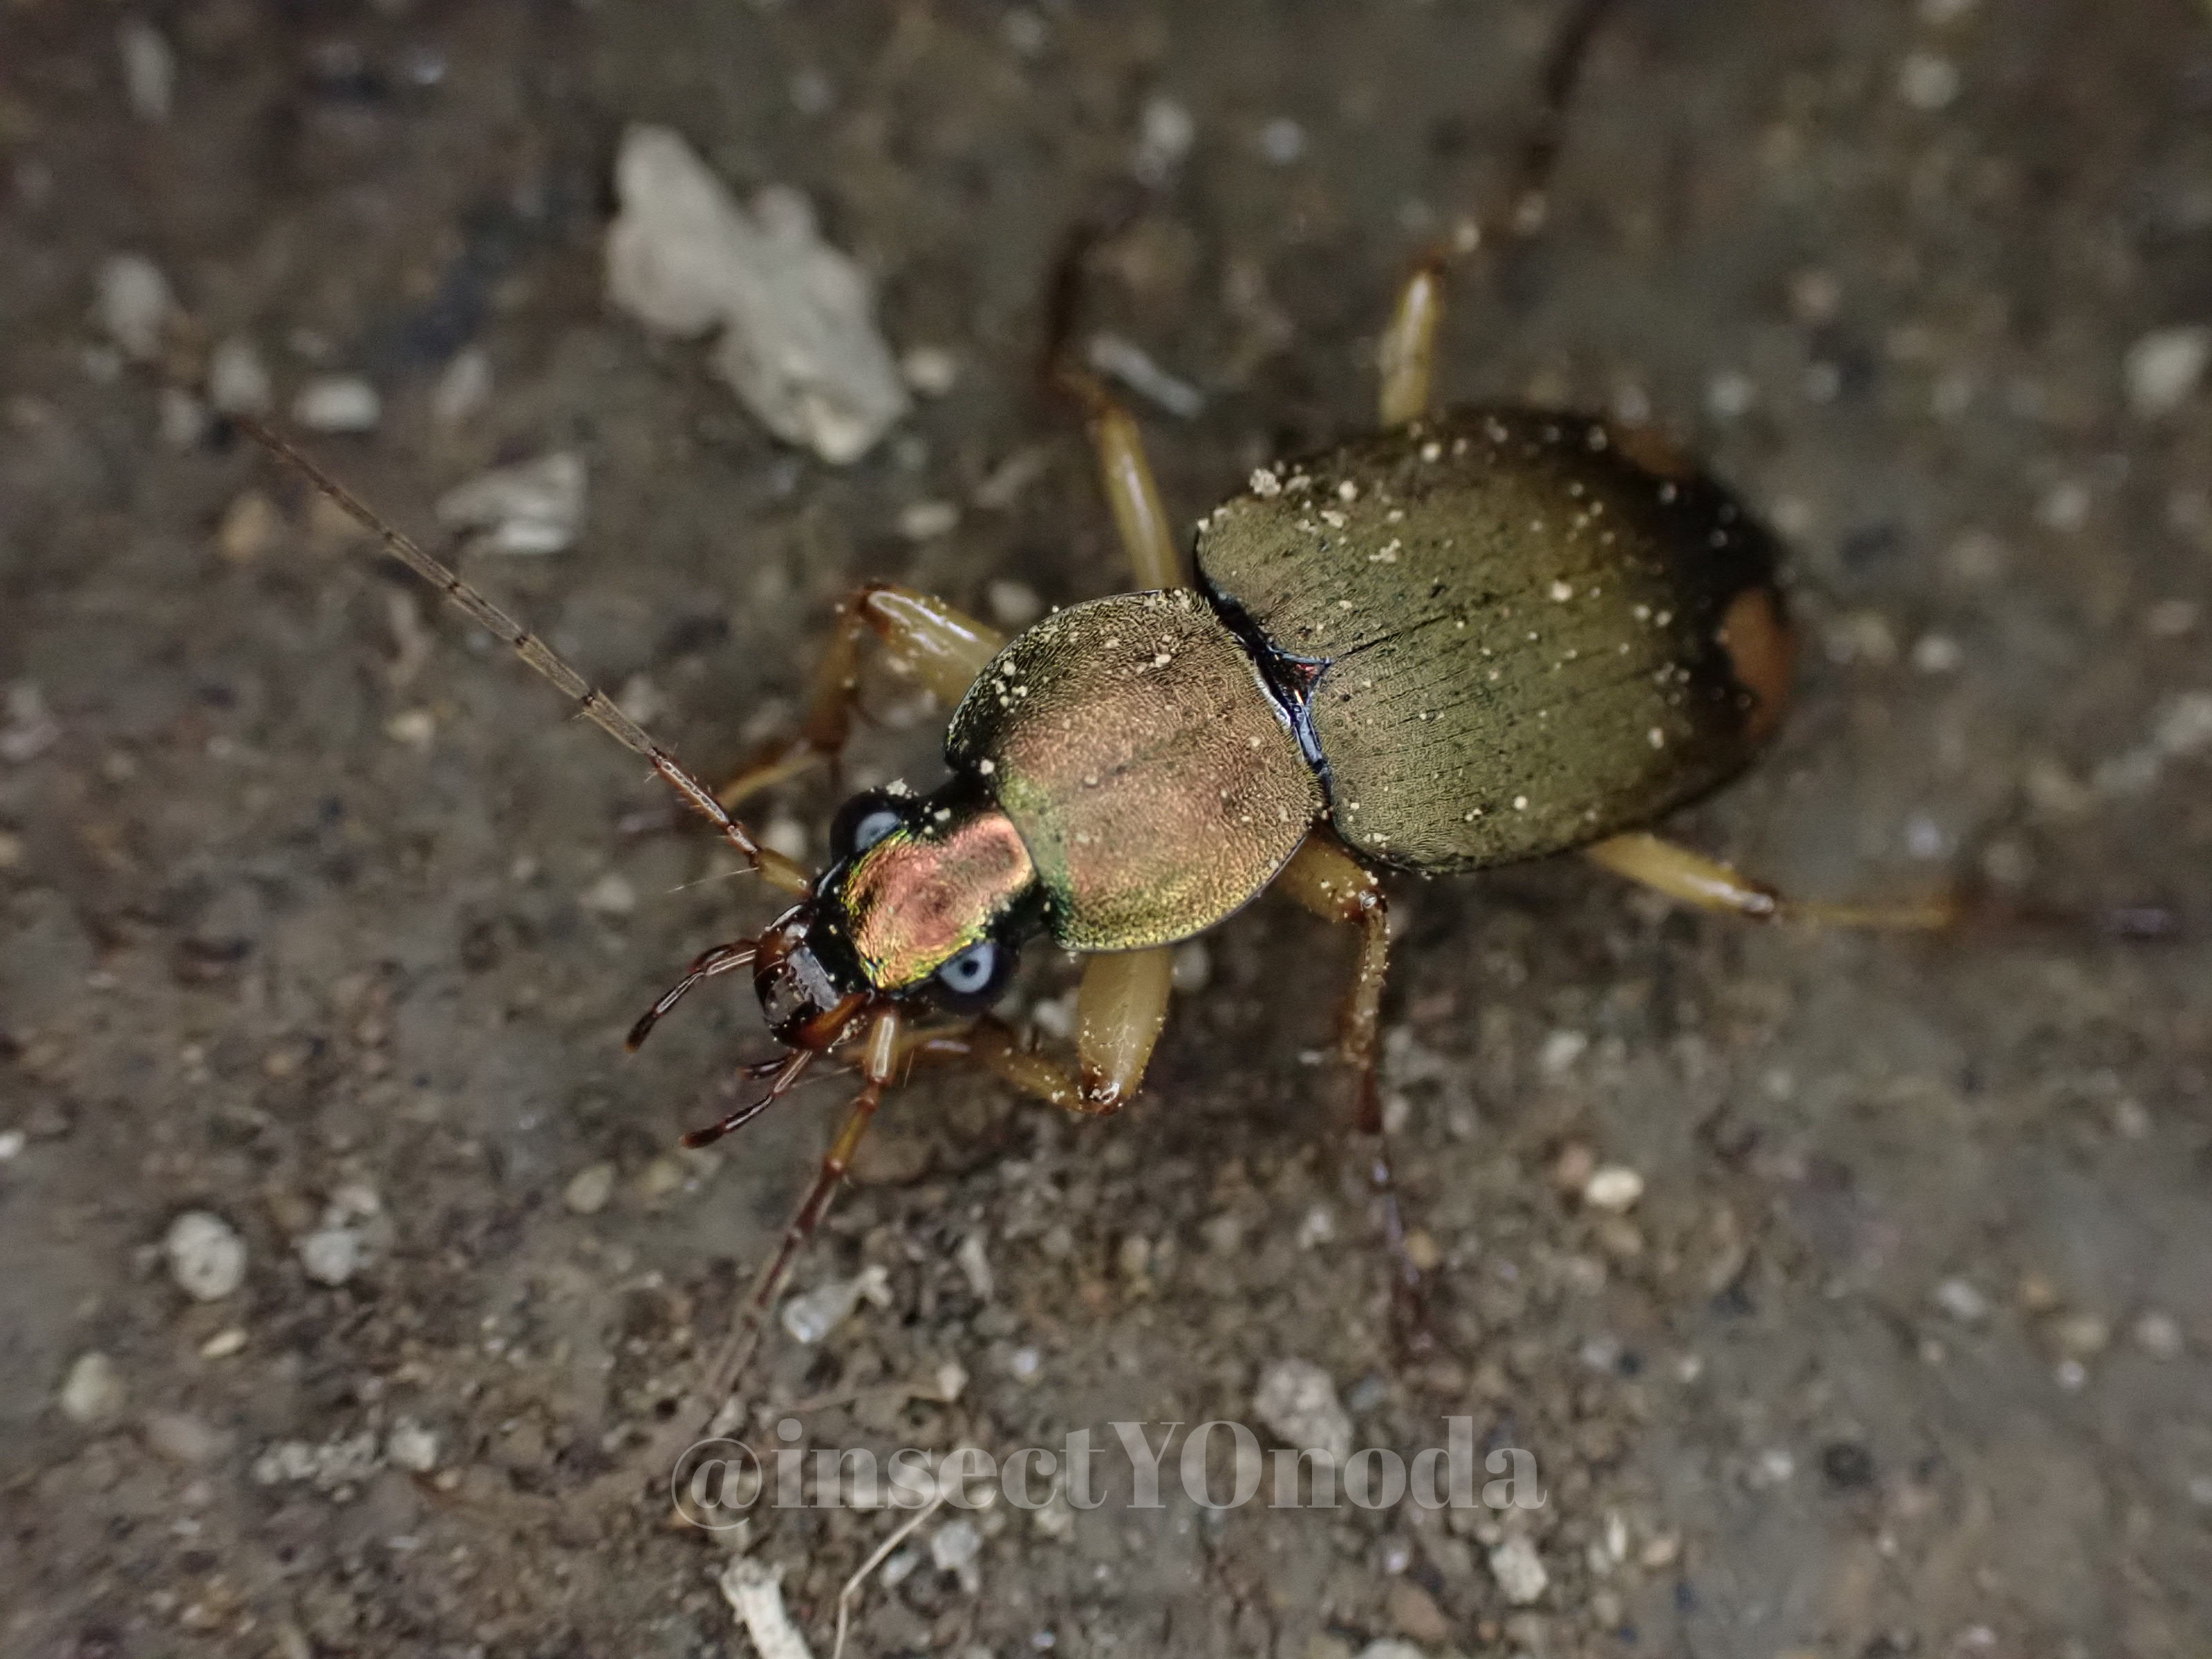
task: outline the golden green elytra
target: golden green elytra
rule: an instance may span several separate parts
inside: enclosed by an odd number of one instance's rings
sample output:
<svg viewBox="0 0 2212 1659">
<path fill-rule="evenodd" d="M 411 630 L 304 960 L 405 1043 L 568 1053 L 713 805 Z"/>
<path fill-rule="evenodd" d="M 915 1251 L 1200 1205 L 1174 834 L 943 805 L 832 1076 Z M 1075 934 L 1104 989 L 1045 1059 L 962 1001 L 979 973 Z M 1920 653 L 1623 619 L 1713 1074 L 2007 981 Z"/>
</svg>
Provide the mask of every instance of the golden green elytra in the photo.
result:
<svg viewBox="0 0 2212 1659">
<path fill-rule="evenodd" d="M 747 1068 L 765 1091 L 687 1143 L 724 1135 L 783 1097 L 827 1055 L 858 1071 L 858 1096 L 696 1402 L 709 1416 L 725 1400 L 802 1244 L 823 1216 L 886 1091 L 921 1064 L 968 1063 L 1071 1111 L 1111 1113 L 1137 1093 L 1169 1006 L 1173 948 L 1272 890 L 1359 931 L 1360 950 L 1340 1030 L 1363 1129 L 1380 1133 L 1376 1073 L 1389 938 L 1385 872 L 1441 875 L 1571 850 L 1682 901 L 1744 915 L 1920 928 L 1947 925 L 1949 905 L 1800 905 L 1644 828 L 1745 767 L 1786 707 L 1793 653 L 1770 537 L 1727 491 L 1650 433 L 1591 416 L 1513 408 L 1429 411 L 1447 254 L 1415 266 L 1381 341 L 1381 431 L 1322 453 L 1265 467 L 1201 520 L 1188 560 L 1170 532 L 1135 422 L 1094 376 L 1052 351 L 1052 379 L 1085 408 L 1103 486 L 1140 590 L 1057 611 L 1012 639 L 931 596 L 883 583 L 860 587 L 842 605 L 801 732 L 714 790 L 544 644 L 264 427 L 240 421 L 662 776 L 760 874 L 796 902 L 757 937 L 714 946 L 635 1025 L 631 1046 L 704 979 L 749 969 L 778 1055 Z M 945 783 L 925 794 L 896 788 L 857 795 L 836 816 L 828 869 L 813 874 L 762 844 L 732 813 L 750 795 L 839 751 L 850 726 L 860 653 L 871 640 L 951 706 Z M 991 1013 L 1024 940 L 1042 933 L 1082 957 L 1073 1064 L 1030 1046 Z M 1501 223 L 1534 228 L 1576 60 L 1608 0 L 1583 0 L 1553 52 L 1544 120 Z"/>
</svg>

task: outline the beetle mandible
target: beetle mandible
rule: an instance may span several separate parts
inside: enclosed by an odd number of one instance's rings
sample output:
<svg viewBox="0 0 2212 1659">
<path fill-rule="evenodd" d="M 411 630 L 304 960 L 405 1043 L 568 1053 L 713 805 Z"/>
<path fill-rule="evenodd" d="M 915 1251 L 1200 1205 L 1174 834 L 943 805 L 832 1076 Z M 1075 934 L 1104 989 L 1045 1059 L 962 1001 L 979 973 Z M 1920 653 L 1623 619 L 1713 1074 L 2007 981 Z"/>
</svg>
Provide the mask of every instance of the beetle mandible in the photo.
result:
<svg viewBox="0 0 2212 1659">
<path fill-rule="evenodd" d="M 884 1093 L 919 1063 L 966 1062 L 1073 1112 L 1113 1113 L 1137 1093 L 1170 1002 L 1172 947 L 1274 890 L 1360 935 L 1340 1035 L 1362 1129 L 1379 1133 L 1378 1032 L 1389 941 L 1386 871 L 1435 876 L 1573 850 L 1681 902 L 1755 918 L 1936 929 L 1956 920 L 1947 901 L 1875 907 L 1800 903 L 1646 829 L 1747 766 L 1785 710 L 1794 652 L 1769 535 L 1725 489 L 1653 434 L 1602 418 L 1497 406 L 1431 414 L 1430 391 L 1448 266 L 1480 234 L 1423 258 L 1406 281 L 1380 344 L 1379 431 L 1320 453 L 1266 467 L 1201 520 L 1188 558 L 1172 534 L 1134 420 L 1096 377 L 1068 359 L 1060 317 L 1048 373 L 1083 409 L 1137 590 L 1060 610 L 1012 638 L 928 595 L 886 583 L 862 586 L 842 605 L 802 729 L 718 791 L 703 782 L 548 647 L 267 428 L 240 422 L 660 775 L 763 877 L 796 901 L 759 936 L 713 947 L 634 1026 L 631 1048 L 702 981 L 748 969 L 780 1057 L 750 1069 L 769 1080 L 761 1096 L 685 1140 L 696 1146 L 735 1129 L 786 1094 L 825 1055 L 851 1062 L 859 1092 L 701 1397 L 710 1410 L 727 1395 L 801 1246 L 825 1212 Z M 851 725 L 860 652 L 871 638 L 953 708 L 945 748 L 950 779 L 927 793 L 879 789 L 848 800 L 834 821 L 829 868 L 816 875 L 763 845 L 732 813 L 751 794 L 839 751 Z M 1024 940 L 1041 933 L 1083 958 L 1073 1065 L 1031 1048 L 990 1013 Z M 1534 230 L 1579 60 L 1609 0 L 1581 0 L 1552 50 L 1541 118 L 1491 236 Z"/>
</svg>

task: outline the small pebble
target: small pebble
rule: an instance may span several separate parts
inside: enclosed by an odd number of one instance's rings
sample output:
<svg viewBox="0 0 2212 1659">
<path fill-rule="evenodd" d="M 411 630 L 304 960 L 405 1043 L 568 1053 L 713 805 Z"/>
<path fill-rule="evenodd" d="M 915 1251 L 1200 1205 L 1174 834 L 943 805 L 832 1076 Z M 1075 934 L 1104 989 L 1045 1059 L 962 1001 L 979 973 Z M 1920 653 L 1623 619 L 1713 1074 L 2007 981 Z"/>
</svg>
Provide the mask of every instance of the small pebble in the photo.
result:
<svg viewBox="0 0 2212 1659">
<path fill-rule="evenodd" d="M 2131 1334 L 2137 1346 L 2151 1357 L 2162 1360 L 2169 1360 L 2179 1358 L 2184 1350 L 2184 1338 L 2179 1325 L 2172 1316 L 2163 1312 L 2154 1310 L 2143 1313 L 2135 1322 Z"/>
<path fill-rule="evenodd" d="M 230 336 L 217 344 L 210 356 L 206 385 L 207 397 L 211 405 L 222 414 L 262 414 L 273 407 L 274 395 L 270 374 L 252 340 L 243 336 Z"/>
<path fill-rule="evenodd" d="M 1931 113 L 1942 110 L 1954 101 L 1960 89 L 1960 72 L 1949 60 L 1936 53 L 1923 51 L 1909 54 L 1899 67 L 1897 83 L 1899 95 L 1914 108 Z"/>
<path fill-rule="evenodd" d="M 1962 1323 L 1978 1324 L 1989 1316 L 1990 1305 L 1987 1297 L 1969 1281 L 1954 1276 L 1942 1281 L 1933 1291 L 1933 1300 L 1941 1310 Z"/>
<path fill-rule="evenodd" d="M 440 1443 L 435 1433 L 409 1417 L 398 1419 L 387 1434 L 385 1449 L 386 1459 L 395 1466 L 416 1473 L 428 1473 L 437 1466 Z"/>
<path fill-rule="evenodd" d="M 1358 1652 L 1357 1659 L 1427 1659 L 1422 1650 L 1409 1642 L 1394 1638 L 1381 1638 L 1370 1643 Z"/>
<path fill-rule="evenodd" d="M 1254 1399 L 1253 1411 L 1287 1446 L 1304 1450 L 1326 1450 L 1341 1466 L 1351 1454 L 1353 1428 L 1328 1372 L 1310 1361 L 1292 1358 L 1273 1362 L 1261 1375 Z"/>
<path fill-rule="evenodd" d="M 436 726 L 434 714 L 428 708 L 416 708 L 398 712 L 387 720 L 385 727 L 386 734 L 394 740 L 417 749 L 427 749 L 434 739 Z"/>
<path fill-rule="evenodd" d="M 1548 1575 L 1535 1547 L 1527 1538 L 1516 1534 L 1502 1541 L 1488 1553 L 1488 1565 L 1505 1600 L 1516 1606 L 1530 1605 L 1542 1596 L 1548 1584 Z"/>
<path fill-rule="evenodd" d="M 1027 627 L 1043 613 L 1044 604 L 1035 590 L 1026 584 L 1008 579 L 993 580 L 986 587 L 986 605 L 994 620 L 1003 627 L 1017 629 Z"/>
<path fill-rule="evenodd" d="M 563 1202 L 568 1210 L 579 1215 L 593 1215 L 603 1210 L 611 1200 L 617 1180 L 617 1168 L 611 1162 L 599 1162 L 588 1166 L 572 1177 L 564 1188 Z"/>
<path fill-rule="evenodd" d="M 1164 181 L 1192 149 L 1196 135 L 1195 121 L 1185 106 L 1167 95 L 1156 94 L 1147 101 L 1140 115 L 1139 137 L 1131 167 L 1140 182 L 1156 185 Z"/>
<path fill-rule="evenodd" d="M 960 516 L 959 507 L 951 501 L 928 500 L 910 503 L 900 511 L 897 521 L 898 532 L 906 539 L 917 542 L 930 540 L 946 535 L 957 526 Z"/>
<path fill-rule="evenodd" d="M 1171 967 L 1171 986 L 1175 992 L 1188 995 L 1204 990 L 1212 979 L 1212 965 L 1210 950 L 1202 940 L 1192 939 L 1176 947 Z"/>
<path fill-rule="evenodd" d="M 495 382 L 489 355 L 480 347 L 471 346 L 458 353 L 446 366 L 430 393 L 430 413 L 436 424 L 449 428 L 460 425 L 483 409 L 489 402 Z"/>
<path fill-rule="evenodd" d="M 163 386 L 157 396 L 159 439 L 165 449 L 181 453 L 196 447 L 205 440 L 213 424 L 209 407 L 191 392 L 178 386 Z"/>
<path fill-rule="evenodd" d="M 1273 165 L 1287 166 L 1295 162 L 1304 155 L 1306 146 L 1306 135 L 1298 122 L 1286 117 L 1279 117 L 1267 122 L 1261 129 L 1259 137 L 1259 148 L 1263 157 Z"/>
<path fill-rule="evenodd" d="M 230 1327 L 212 1335 L 200 1346 L 198 1352 L 202 1358 L 220 1359 L 231 1357 L 242 1351 L 247 1340 L 246 1332 L 240 1328 Z"/>
<path fill-rule="evenodd" d="M 20 1156 L 27 1143 L 26 1133 L 19 1128 L 0 1132 L 0 1162 L 9 1162 Z M 3 843 L 14 841 L 12 836 L 0 836 L 0 867 L 4 867 L 12 861 L 6 855 Z"/>
<path fill-rule="evenodd" d="M 971 1291 L 979 1300 L 988 1302 L 995 1292 L 995 1279 L 988 1261 L 984 1241 L 981 1234 L 971 1233 L 964 1237 L 956 1250 L 955 1260 Z"/>
<path fill-rule="evenodd" d="M 1637 1170 L 1622 1165 L 1606 1165 L 1593 1171 L 1581 1194 L 1584 1202 L 1594 1208 L 1617 1214 L 1625 1212 L 1634 1206 L 1644 1191 L 1644 1180 Z"/>
<path fill-rule="evenodd" d="M 123 22 L 118 32 L 118 52 L 127 101 L 134 116 L 143 122 L 157 125 L 167 121 L 173 109 L 176 72 L 175 55 L 164 35 L 151 23 L 141 18 L 131 18 Z"/>
<path fill-rule="evenodd" d="M 580 901 L 585 908 L 600 915 L 611 917 L 629 916 L 636 911 L 639 901 L 635 888 L 627 877 L 618 871 L 610 871 L 603 875 L 580 895 Z"/>
<path fill-rule="evenodd" d="M 268 496 L 258 490 L 249 489 L 242 493 L 230 503 L 217 527 L 215 538 L 217 551 L 225 561 L 236 566 L 252 563 L 273 544 L 284 526 L 281 513 Z"/>
<path fill-rule="evenodd" d="M 747 1632 L 759 1659 L 811 1659 L 811 1651 L 785 1607 L 780 1586 L 782 1570 L 756 1557 L 741 1555 L 733 1558 L 720 1576 L 719 1588 Z"/>
<path fill-rule="evenodd" d="M 172 1462 L 187 1468 L 211 1462 L 224 1449 L 225 1436 L 202 1420 L 183 1413 L 159 1411 L 148 1413 L 142 1427 L 149 1447 Z"/>
<path fill-rule="evenodd" d="M 951 391 L 957 381 L 961 367 L 956 355 L 944 347 L 921 345 L 910 348 L 900 359 L 900 371 L 907 384 L 915 392 L 927 397 L 941 397 Z"/>
<path fill-rule="evenodd" d="M 2057 1320 L 2051 1328 L 2052 1335 L 2063 1351 L 2077 1358 L 2087 1358 L 2102 1352 L 2109 1344 L 2111 1331 L 2107 1322 L 2094 1314 L 2076 1313 Z"/>
<path fill-rule="evenodd" d="M 297 1252 L 307 1276 L 319 1283 L 333 1287 L 343 1285 L 355 1275 L 363 1262 L 364 1250 L 362 1236 L 356 1230 L 345 1227 L 326 1227 L 304 1236 L 298 1241 Z"/>
<path fill-rule="evenodd" d="M 58 1402 L 64 1415 L 80 1425 L 93 1426 L 110 1421 L 120 1413 L 126 1398 L 126 1388 L 112 1361 L 104 1353 L 95 1350 L 82 1353 L 71 1365 L 59 1393 Z"/>
<path fill-rule="evenodd" d="M 118 254 L 106 260 L 98 271 L 94 316 L 100 328 L 127 356 L 144 362 L 159 355 L 166 330 L 177 309 L 167 280 L 153 261 L 137 254 Z"/>
<path fill-rule="evenodd" d="M 889 1300 L 888 1274 L 881 1266 L 871 1266 L 852 1279 L 833 1280 L 786 1300 L 779 1314 L 780 1322 L 795 1340 L 808 1346 L 819 1341 L 849 1317 L 862 1298 L 880 1304 Z"/>
<path fill-rule="evenodd" d="M 247 1255 L 244 1238 L 222 1217 L 210 1212 L 195 1210 L 179 1213 L 169 1228 L 163 1244 L 173 1279 L 191 1297 L 202 1302 L 217 1301 L 235 1293 L 244 1280 Z"/>
<path fill-rule="evenodd" d="M 358 376 L 325 375 L 309 380 L 297 393 L 292 405 L 293 417 L 302 426 L 315 431 L 333 434 L 361 434 L 374 429 L 382 417 L 381 397 L 370 383 Z"/>
<path fill-rule="evenodd" d="M 584 459 L 574 451 L 556 451 L 534 459 L 489 471 L 441 495 L 434 509 L 441 522 L 458 529 L 480 532 L 479 550 L 511 555 L 542 556 L 557 553 L 572 545 L 580 532 L 586 509 L 586 474 Z"/>
<path fill-rule="evenodd" d="M 2141 418 L 2154 419 L 2173 412 L 2194 393 L 2212 357 L 2212 326 L 2183 325 L 2158 330 L 2139 338 L 2126 350 L 2124 370 L 2130 409 Z"/>
</svg>

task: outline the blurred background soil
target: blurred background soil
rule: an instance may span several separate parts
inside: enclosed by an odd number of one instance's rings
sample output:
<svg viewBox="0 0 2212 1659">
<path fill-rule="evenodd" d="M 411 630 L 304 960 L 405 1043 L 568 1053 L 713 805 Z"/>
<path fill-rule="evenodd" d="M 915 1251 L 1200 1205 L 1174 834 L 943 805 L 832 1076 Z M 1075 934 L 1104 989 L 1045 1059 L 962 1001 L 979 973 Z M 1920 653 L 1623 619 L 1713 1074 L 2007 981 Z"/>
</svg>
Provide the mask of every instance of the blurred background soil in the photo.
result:
<svg viewBox="0 0 2212 1659">
<path fill-rule="evenodd" d="M 1136 399 L 1174 513 L 1194 517 L 1261 462 L 1370 422 L 1374 337 L 1408 257 L 1494 190 L 1531 117 L 1552 3 L 1094 4 L 4 0 L 0 23 L 0 1651 L 10 1655 L 747 1653 L 713 1576 L 742 1542 L 826 1655 L 837 1590 L 898 1516 L 785 1511 L 722 1535 L 576 1501 L 690 1381 L 819 1155 L 841 1093 L 823 1084 L 706 1155 L 673 1150 L 763 1036 L 742 983 L 709 987 L 630 1060 L 620 1034 L 694 952 L 772 914 L 702 835 L 665 828 L 651 779 L 196 404 L 210 342 L 249 341 L 283 405 L 318 374 L 362 376 L 382 395 L 375 428 L 313 447 L 403 524 L 488 465 L 567 448 L 588 465 L 588 517 L 572 550 L 467 567 L 708 772 L 788 725 L 836 598 L 860 578 L 894 578 L 1003 617 L 1123 582 L 1079 430 L 1031 390 L 1044 277 L 1063 229 L 1142 162 L 1160 187 L 1093 264 L 1088 316 L 1204 396 L 1194 415 Z M 1449 1655 L 2185 1656 L 2212 1643 L 2212 403 L 2190 373 L 2212 314 L 2212 15 L 2179 0 L 1626 0 L 1595 45 L 1542 235 L 1459 283 L 1446 330 L 1444 389 L 1649 417 L 1690 442 L 1788 536 L 1809 643 L 1796 718 L 1761 771 L 1674 827 L 1698 845 L 1807 892 L 1881 895 L 1976 883 L 2059 919 L 1937 943 L 1757 929 L 1668 909 L 1571 860 L 1407 890 L 1389 1023 L 1407 1200 L 1438 1281 L 1438 1358 L 1390 1358 L 1384 1267 L 1324 1047 L 1348 942 L 1271 902 L 1207 937 L 1138 1105 L 1115 1121 L 1066 1121 L 957 1075 L 899 1094 L 799 1287 L 882 1267 L 888 1291 L 811 1347 L 775 1335 L 754 1379 L 757 1441 L 797 1401 L 810 1445 L 1022 1448 L 1118 1419 L 1246 1421 L 1264 1368 L 1296 1357 L 1328 1371 L 1363 1446 L 1438 1444 L 1446 1413 L 1536 1455 L 1549 1497 L 1535 1512 L 996 1510 L 932 1523 L 856 1603 L 855 1654 Z M 882 327 L 933 392 L 866 460 L 839 471 L 772 441 L 687 346 L 655 343 L 605 304 L 600 254 L 618 135 L 641 120 L 675 127 L 740 191 L 787 183 L 877 279 Z M 92 319 L 99 271 L 118 253 L 152 260 L 191 325 L 141 364 Z M 927 775 L 938 716 L 887 679 L 848 776 Z M 163 1242 L 183 1212 L 210 1212 L 244 1243 L 243 1280 L 207 1302 L 180 1289 Z M 818 852 L 833 793 L 789 787 L 760 816 Z M 1014 1007 L 1060 1012 L 1068 965 L 1036 951 Z M 2178 939 L 2116 939 L 2100 918 L 2131 904 L 2169 907 Z"/>
</svg>

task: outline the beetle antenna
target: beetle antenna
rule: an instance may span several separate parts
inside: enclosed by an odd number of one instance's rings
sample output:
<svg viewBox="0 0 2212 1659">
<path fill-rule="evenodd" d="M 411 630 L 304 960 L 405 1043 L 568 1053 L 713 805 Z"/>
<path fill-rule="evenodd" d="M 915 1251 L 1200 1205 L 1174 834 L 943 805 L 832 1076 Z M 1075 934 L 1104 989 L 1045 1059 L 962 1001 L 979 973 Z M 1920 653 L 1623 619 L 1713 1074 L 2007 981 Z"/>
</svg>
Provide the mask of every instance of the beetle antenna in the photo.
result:
<svg viewBox="0 0 2212 1659">
<path fill-rule="evenodd" d="M 303 453 L 253 416 L 232 416 L 239 428 L 304 477 L 379 540 L 386 552 L 422 577 L 568 696 L 581 713 L 626 748 L 645 758 L 687 805 L 711 822 L 752 870 L 784 891 L 804 895 L 811 884 L 806 872 L 794 862 L 763 846 L 717 801 L 712 791 L 572 665 L 471 585 L 374 512 Z"/>
</svg>

